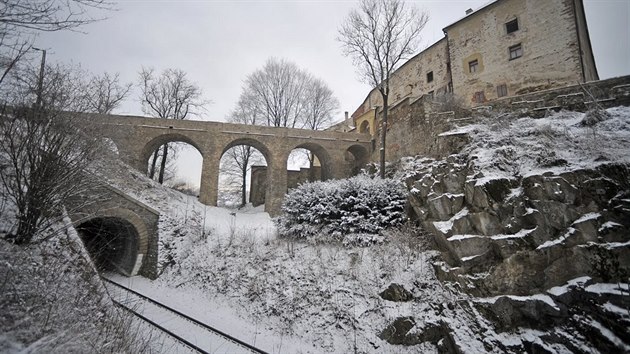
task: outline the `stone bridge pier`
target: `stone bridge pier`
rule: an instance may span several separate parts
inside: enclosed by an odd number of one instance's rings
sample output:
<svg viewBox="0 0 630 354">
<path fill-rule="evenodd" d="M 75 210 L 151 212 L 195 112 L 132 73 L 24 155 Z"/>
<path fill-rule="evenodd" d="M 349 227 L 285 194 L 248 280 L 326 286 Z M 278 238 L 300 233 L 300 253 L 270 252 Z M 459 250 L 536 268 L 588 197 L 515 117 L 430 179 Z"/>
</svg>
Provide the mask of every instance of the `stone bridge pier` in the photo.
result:
<svg viewBox="0 0 630 354">
<path fill-rule="evenodd" d="M 90 114 L 85 117 L 92 124 L 98 124 L 99 134 L 110 139 L 117 146 L 119 157 L 124 161 L 140 171 L 146 172 L 149 160 L 154 151 L 165 143 L 176 142 L 185 142 L 196 148 L 203 158 L 202 172 L 199 199 L 204 204 L 216 206 L 219 182 L 219 166 L 221 158 L 226 151 L 235 146 L 242 145 L 252 146 L 262 153 L 267 163 L 267 189 L 265 193 L 265 210 L 273 215 L 278 213 L 283 199 L 287 191 L 287 161 L 290 154 L 294 149 L 303 148 L 311 151 L 320 160 L 322 180 L 348 177 L 368 161 L 371 153 L 371 138 L 370 134 L 347 133 L 247 125 L 215 122 L 183 120 L 170 120 L 142 117 Z"/>
</svg>

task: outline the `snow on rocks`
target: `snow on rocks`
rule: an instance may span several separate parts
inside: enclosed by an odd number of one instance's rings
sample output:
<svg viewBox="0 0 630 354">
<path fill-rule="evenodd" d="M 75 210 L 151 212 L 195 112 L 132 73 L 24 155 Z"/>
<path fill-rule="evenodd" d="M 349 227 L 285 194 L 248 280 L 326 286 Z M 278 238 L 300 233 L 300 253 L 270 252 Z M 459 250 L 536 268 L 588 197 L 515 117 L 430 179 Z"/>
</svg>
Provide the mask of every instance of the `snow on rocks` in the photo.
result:
<svg viewBox="0 0 630 354">
<path fill-rule="evenodd" d="M 581 125 L 583 113 L 563 112 L 541 119 L 504 117 L 495 121 L 495 117 L 489 117 L 486 121 L 464 129 L 472 138 L 461 154 L 438 160 L 422 158 L 407 158 L 404 165 L 413 169 L 401 174 L 411 192 L 409 199 L 416 218 L 433 234 L 436 242 L 454 258 L 451 266 L 463 266 L 480 271 L 480 264 L 505 263 L 482 281 L 493 280 L 497 285 L 503 281 L 505 290 L 515 286 L 525 286 L 525 282 L 510 282 L 503 272 L 509 272 L 508 259 L 522 252 L 544 252 L 544 256 L 531 258 L 533 269 L 541 269 L 566 256 L 566 250 L 593 242 L 602 242 L 608 244 L 604 249 L 613 249 L 610 245 L 623 245 L 630 228 L 630 210 L 624 201 L 630 193 L 626 179 L 630 172 L 630 108 L 620 107 L 607 110 L 611 117 L 588 127 Z M 566 280 L 565 271 L 580 273 L 589 268 L 572 266 L 561 272 L 553 272 L 539 285 L 543 286 Z M 587 143 L 592 137 L 593 129 L 608 140 L 601 146 Z M 622 258 L 627 251 L 622 246 L 614 250 Z M 520 293 L 526 288 L 511 289 Z M 527 271 L 525 266 L 518 274 Z M 586 251 L 577 249 L 571 253 Z M 605 159 L 601 153 L 609 154 Z"/>
<path fill-rule="evenodd" d="M 444 261 L 433 264 L 439 279 L 447 283 L 455 283 L 471 295 L 492 295 L 501 305 L 494 305 L 496 312 L 484 312 L 504 328 L 513 330 L 515 326 L 533 326 L 542 319 L 557 335 L 557 341 L 545 335 L 538 335 L 516 345 L 566 351 L 570 348 L 590 348 L 587 334 L 573 341 L 563 334 L 561 323 L 569 318 L 575 319 L 571 309 L 584 301 L 579 289 L 585 288 L 571 283 L 564 289 L 555 288 L 567 281 L 587 276 L 598 281 L 615 278 L 623 283 L 622 275 L 630 272 L 630 210 L 628 177 L 630 173 L 630 107 L 608 109 L 609 118 L 587 126 L 582 125 L 583 113 L 563 112 L 541 119 L 505 117 L 496 121 L 492 116 L 485 122 L 454 130 L 445 134 L 468 134 L 470 141 L 459 154 L 444 159 L 406 158 L 404 165 L 411 169 L 400 174 L 411 191 L 409 201 L 417 220 L 432 233 L 435 242 L 443 252 Z M 593 330 L 604 340 L 602 348 L 626 350 L 622 345 L 587 323 L 594 319 L 622 338 L 628 338 L 627 329 L 621 329 L 600 318 L 619 315 L 599 303 L 579 326 L 586 332 Z M 608 307 L 628 305 L 630 293 L 622 300 L 614 298 Z M 512 322 L 502 311 L 513 313 L 516 319 Z M 463 201 L 452 198 L 459 193 L 463 194 Z M 590 299 L 596 295 L 585 290 Z M 551 289 L 549 295 L 545 295 L 545 289 Z"/>
<path fill-rule="evenodd" d="M 249 214 L 205 206 L 135 175 L 136 186 L 113 174 L 107 180 L 162 212 L 160 228 L 162 275 L 155 282 L 163 293 L 175 288 L 197 294 L 230 310 L 231 323 L 249 323 L 245 332 L 252 338 L 268 337 L 268 348 L 299 352 L 429 352 L 439 350 L 457 350 L 465 353 L 540 350 L 567 352 L 579 347 L 591 352 L 595 345 L 587 338 L 594 329 L 602 339 L 601 349 L 624 349 L 629 321 L 619 310 L 628 306 L 619 290 L 624 288 L 598 284 L 604 271 L 614 269 L 615 263 L 600 260 L 619 259 L 616 271 L 628 270 L 627 172 L 630 159 L 630 108 L 609 109 L 610 118 L 588 127 L 581 126 L 582 113 L 562 112 L 544 119 L 521 118 L 495 125 L 490 122 L 450 133 L 467 133 L 472 139 L 461 154 L 437 160 L 422 157 L 402 159 L 399 175 L 410 191 L 409 203 L 419 222 L 432 234 L 446 261 L 441 262 L 437 253 L 414 245 L 408 238 L 394 236 L 369 248 L 349 246 L 311 244 L 277 237 L 271 219 L 264 213 Z M 378 294 L 395 282 L 412 294 L 410 301 L 395 302 L 382 299 Z M 536 249 L 565 235 L 573 228 L 576 236 Z M 588 274 L 591 278 L 584 287 L 578 279 Z M 321 211 L 334 210 L 335 205 L 328 203 Z M 601 320 L 610 317 L 622 326 Z M 390 332 L 401 335 L 393 340 Z M 577 315 L 579 308 L 589 312 Z"/>
</svg>

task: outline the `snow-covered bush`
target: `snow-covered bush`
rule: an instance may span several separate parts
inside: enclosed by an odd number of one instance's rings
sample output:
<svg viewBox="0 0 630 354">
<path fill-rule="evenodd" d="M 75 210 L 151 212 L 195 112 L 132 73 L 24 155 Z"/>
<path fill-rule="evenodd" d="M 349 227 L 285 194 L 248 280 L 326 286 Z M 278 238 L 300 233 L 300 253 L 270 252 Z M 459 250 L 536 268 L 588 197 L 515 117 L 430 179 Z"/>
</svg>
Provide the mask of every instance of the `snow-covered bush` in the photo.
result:
<svg viewBox="0 0 630 354">
<path fill-rule="evenodd" d="M 288 193 L 282 206 L 283 215 L 276 220 L 278 227 L 279 235 L 296 238 L 310 238 L 314 236 L 322 240 L 341 240 L 345 234 L 380 234 L 384 229 L 402 224 L 406 218 L 404 210 L 406 199 L 406 192 L 399 182 L 389 179 L 372 178 L 361 175 L 349 179 L 309 183 L 303 184 Z"/>
</svg>

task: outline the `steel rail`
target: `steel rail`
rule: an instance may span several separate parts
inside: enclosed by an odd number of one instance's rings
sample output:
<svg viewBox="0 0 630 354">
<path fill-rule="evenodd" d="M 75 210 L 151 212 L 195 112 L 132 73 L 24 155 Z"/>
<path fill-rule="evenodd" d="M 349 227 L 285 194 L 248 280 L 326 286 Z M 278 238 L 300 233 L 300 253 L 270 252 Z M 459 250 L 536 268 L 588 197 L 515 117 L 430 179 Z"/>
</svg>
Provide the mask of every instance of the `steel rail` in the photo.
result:
<svg viewBox="0 0 630 354">
<path fill-rule="evenodd" d="M 111 300 L 116 306 L 120 307 L 136 316 L 152 325 L 190 348 L 195 350 L 203 354 L 210 354 L 210 353 L 197 346 L 184 338 L 163 327 L 154 321 L 148 318 L 136 311 L 114 299 Z"/>
<path fill-rule="evenodd" d="M 268 354 L 268 353 L 226 333 L 220 330 L 210 326 L 192 317 L 159 302 L 147 296 L 125 286 L 109 279 L 105 277 L 101 278 L 107 282 L 115 285 L 147 301 L 161 308 L 163 308 L 176 314 L 195 324 L 223 337 L 228 340 L 253 352 L 264 354 Z"/>
</svg>

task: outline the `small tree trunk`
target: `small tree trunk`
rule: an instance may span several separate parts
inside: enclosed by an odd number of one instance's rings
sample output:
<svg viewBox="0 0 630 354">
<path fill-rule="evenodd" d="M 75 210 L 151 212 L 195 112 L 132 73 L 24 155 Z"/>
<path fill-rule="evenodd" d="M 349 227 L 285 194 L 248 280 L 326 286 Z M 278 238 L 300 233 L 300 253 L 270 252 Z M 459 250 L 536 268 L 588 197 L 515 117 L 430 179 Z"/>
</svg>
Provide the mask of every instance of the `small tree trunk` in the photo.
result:
<svg viewBox="0 0 630 354">
<path fill-rule="evenodd" d="M 160 172 L 158 182 L 161 184 L 163 184 L 167 158 L 168 152 L 168 144 L 164 144 L 163 147 L 163 151 L 160 169 Z"/>
<path fill-rule="evenodd" d="M 247 202 L 246 187 L 247 169 L 249 164 L 249 160 L 252 154 L 250 146 L 247 146 L 244 151 L 244 154 L 242 155 L 243 159 L 241 167 L 242 182 L 241 191 L 241 196 L 242 198 L 241 203 L 241 207 L 245 206 Z"/>
<path fill-rule="evenodd" d="M 20 216 L 18 218 L 18 227 L 16 231 L 15 237 L 13 239 L 13 243 L 20 245 L 23 244 L 28 244 L 32 239 L 36 230 L 37 223 L 42 214 L 39 206 L 33 205 L 36 204 L 32 201 L 28 202 L 27 210 L 20 212 Z"/>
<path fill-rule="evenodd" d="M 388 95 L 382 94 L 383 100 L 383 121 L 381 135 L 380 159 L 380 177 L 384 179 L 385 177 L 385 155 L 386 139 L 388 119 Z"/>
<path fill-rule="evenodd" d="M 247 173 L 246 175 L 247 169 L 246 165 L 245 165 L 242 172 L 242 194 L 241 207 L 245 206 L 247 202 L 246 189 L 246 179 Z"/>
<path fill-rule="evenodd" d="M 149 174 L 150 179 L 153 179 L 155 175 L 155 172 L 158 155 L 159 149 L 156 149 L 153 155 L 153 157 Z"/>
<path fill-rule="evenodd" d="M 309 167 L 309 182 L 313 182 L 319 179 L 321 179 L 321 176 L 318 177 L 315 171 L 314 166 L 314 161 L 315 157 L 314 153 L 310 152 L 308 153 Z"/>
</svg>

